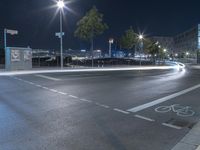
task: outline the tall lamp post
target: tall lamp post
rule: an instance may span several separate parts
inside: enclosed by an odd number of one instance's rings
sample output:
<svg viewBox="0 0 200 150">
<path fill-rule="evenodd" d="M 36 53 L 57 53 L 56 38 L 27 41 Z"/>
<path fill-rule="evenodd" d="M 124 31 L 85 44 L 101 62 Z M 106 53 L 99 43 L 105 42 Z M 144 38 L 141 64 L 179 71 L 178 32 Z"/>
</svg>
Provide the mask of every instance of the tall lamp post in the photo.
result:
<svg viewBox="0 0 200 150">
<path fill-rule="evenodd" d="M 188 52 L 186 52 L 186 54 L 187 64 L 189 61 L 189 57 L 190 53 Z"/>
<path fill-rule="evenodd" d="M 144 37 L 141 33 L 139 36 L 140 46 L 140 67 L 141 65 L 141 53 L 143 50 L 143 41 Z"/>
<path fill-rule="evenodd" d="M 64 35 L 62 21 L 62 12 L 65 5 L 63 0 L 59 0 L 57 3 L 58 9 L 59 7 L 60 15 L 60 33 L 58 34 L 59 33 L 55 34 L 60 38 L 60 53 L 61 65 L 61 69 L 63 69 L 63 37 Z"/>
</svg>

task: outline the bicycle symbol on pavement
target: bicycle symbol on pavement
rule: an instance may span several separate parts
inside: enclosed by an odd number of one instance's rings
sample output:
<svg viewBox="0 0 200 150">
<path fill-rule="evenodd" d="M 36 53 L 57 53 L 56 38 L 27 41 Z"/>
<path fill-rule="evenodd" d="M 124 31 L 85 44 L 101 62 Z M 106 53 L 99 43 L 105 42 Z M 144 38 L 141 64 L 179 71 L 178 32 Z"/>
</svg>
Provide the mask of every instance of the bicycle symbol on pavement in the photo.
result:
<svg viewBox="0 0 200 150">
<path fill-rule="evenodd" d="M 174 104 L 170 106 L 160 106 L 155 109 L 156 112 L 162 113 L 166 113 L 171 111 L 175 112 L 178 116 L 185 117 L 190 117 L 194 115 L 195 113 L 191 108 L 193 107 L 187 106 L 182 106 L 179 104 Z"/>
</svg>

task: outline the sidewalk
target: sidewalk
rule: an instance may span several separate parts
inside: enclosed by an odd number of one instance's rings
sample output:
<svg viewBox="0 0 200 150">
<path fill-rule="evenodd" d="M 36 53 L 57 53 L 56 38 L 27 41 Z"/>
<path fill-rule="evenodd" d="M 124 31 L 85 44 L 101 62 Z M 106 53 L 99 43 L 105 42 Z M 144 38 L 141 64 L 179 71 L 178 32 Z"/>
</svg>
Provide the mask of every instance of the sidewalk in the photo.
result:
<svg viewBox="0 0 200 150">
<path fill-rule="evenodd" d="M 184 138 L 177 144 L 175 146 L 172 150 L 200 150 L 200 120 L 199 123 L 196 124 Z"/>
<path fill-rule="evenodd" d="M 196 69 L 200 69 L 200 64 L 198 65 L 191 65 L 191 68 Z"/>
</svg>

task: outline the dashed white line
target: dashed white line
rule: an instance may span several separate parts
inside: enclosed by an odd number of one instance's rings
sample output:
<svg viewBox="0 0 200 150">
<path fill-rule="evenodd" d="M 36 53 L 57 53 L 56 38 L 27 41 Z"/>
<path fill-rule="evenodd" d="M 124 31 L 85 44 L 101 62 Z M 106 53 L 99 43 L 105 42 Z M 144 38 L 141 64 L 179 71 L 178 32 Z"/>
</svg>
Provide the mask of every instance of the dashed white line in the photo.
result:
<svg viewBox="0 0 200 150">
<path fill-rule="evenodd" d="M 163 126 L 169 127 L 174 129 L 178 129 L 179 130 L 183 128 L 181 127 L 170 124 L 166 123 L 162 123 Z"/>
<path fill-rule="evenodd" d="M 97 103 L 95 103 L 96 105 L 104 108 L 108 108 L 107 109 L 111 107 L 108 106 L 103 104 Z"/>
<path fill-rule="evenodd" d="M 29 84 L 34 85 L 34 83 L 33 82 L 29 82 Z"/>
<path fill-rule="evenodd" d="M 135 117 L 141 119 L 152 122 L 154 122 L 156 121 L 152 119 L 144 116 L 138 115 L 134 115 Z"/>
<path fill-rule="evenodd" d="M 59 91 L 58 93 L 62 95 L 67 95 L 67 93 L 61 92 Z"/>
<path fill-rule="evenodd" d="M 43 86 L 42 88 L 46 90 L 49 90 L 49 88 Z"/>
<path fill-rule="evenodd" d="M 58 91 L 54 89 L 48 89 L 51 91 L 57 93 Z"/>
<path fill-rule="evenodd" d="M 51 77 L 50 76 L 42 75 L 36 75 L 34 76 L 41 77 L 42 78 L 51 80 L 56 81 L 60 81 L 60 79 Z"/>
<path fill-rule="evenodd" d="M 78 99 L 78 97 L 73 95 L 69 95 L 69 97 L 73 98 Z"/>
<path fill-rule="evenodd" d="M 113 110 L 121 113 L 128 114 L 129 114 L 129 112 L 121 110 L 122 109 L 114 108 Z"/>
<path fill-rule="evenodd" d="M 41 85 L 37 84 L 35 85 L 38 87 L 43 87 Z"/>
<path fill-rule="evenodd" d="M 85 102 L 92 103 L 92 101 L 90 100 L 84 99 L 80 99 L 80 100 Z"/>
</svg>

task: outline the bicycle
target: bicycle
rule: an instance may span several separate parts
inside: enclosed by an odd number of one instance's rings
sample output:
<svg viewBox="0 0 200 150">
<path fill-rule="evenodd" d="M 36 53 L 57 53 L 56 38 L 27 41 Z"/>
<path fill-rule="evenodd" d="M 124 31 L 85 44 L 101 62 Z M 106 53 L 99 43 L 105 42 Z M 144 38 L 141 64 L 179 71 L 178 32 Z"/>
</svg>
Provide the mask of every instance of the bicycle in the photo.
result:
<svg viewBox="0 0 200 150">
<path fill-rule="evenodd" d="M 192 110 L 190 109 L 193 107 L 187 106 L 182 106 L 179 104 L 174 104 L 170 106 L 160 106 L 155 109 L 156 112 L 162 113 L 166 113 L 171 111 L 175 112 L 178 116 L 185 117 L 189 117 L 194 115 L 196 113 Z"/>
</svg>

